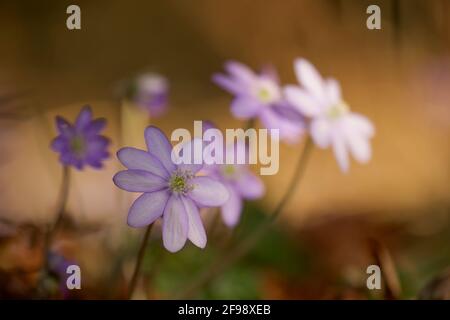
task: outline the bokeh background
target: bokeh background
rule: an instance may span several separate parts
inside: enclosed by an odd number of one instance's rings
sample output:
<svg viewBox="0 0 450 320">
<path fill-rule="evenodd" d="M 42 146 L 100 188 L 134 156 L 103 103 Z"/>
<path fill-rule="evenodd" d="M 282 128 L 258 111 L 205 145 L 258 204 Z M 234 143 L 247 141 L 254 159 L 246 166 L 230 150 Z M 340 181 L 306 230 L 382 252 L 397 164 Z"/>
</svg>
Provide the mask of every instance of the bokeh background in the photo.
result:
<svg viewBox="0 0 450 320">
<path fill-rule="evenodd" d="M 256 69 L 271 63 L 277 68 L 283 83 L 295 83 L 292 61 L 301 55 L 315 64 L 323 75 L 332 75 L 340 81 L 347 101 L 354 111 L 367 115 L 375 124 L 377 132 L 373 142 L 373 158 L 367 166 L 353 163 L 348 174 L 340 173 L 331 151 L 314 150 L 300 187 L 274 227 L 243 260 L 191 295 L 195 298 L 355 299 L 382 298 L 449 298 L 450 233 L 450 143 L 450 1 L 393 0 L 377 1 L 321 0 L 135 1 L 1 1 L 0 9 L 0 297 L 31 297 L 42 256 L 41 227 L 54 219 L 62 168 L 48 145 L 56 133 L 53 122 L 56 113 L 73 120 L 82 105 L 91 104 L 95 116 L 107 117 L 112 155 L 125 142 L 119 129 L 121 104 L 117 94 L 121 82 L 145 71 L 155 71 L 167 76 L 170 82 L 170 110 L 164 117 L 149 120 L 167 133 L 180 126 L 193 130 L 193 120 L 212 120 L 221 128 L 244 127 L 229 112 L 230 97 L 211 82 L 211 74 L 221 70 L 225 61 L 231 59 L 241 61 Z M 67 258 L 77 262 L 83 269 L 83 291 L 68 294 L 73 298 L 121 298 L 132 268 L 142 230 L 130 230 L 125 223 L 130 198 L 112 184 L 111 177 L 121 167 L 113 155 L 102 171 L 73 172 L 66 221 L 54 247 Z M 251 230 L 276 204 L 284 192 L 301 148 L 301 144 L 281 146 L 279 174 L 263 177 L 268 191 L 264 198 L 247 206 L 242 223 L 233 234 L 222 225 L 211 231 L 209 244 L 204 251 L 189 245 L 176 256 L 163 251 L 158 227 L 153 233 L 137 298 L 171 298 L 189 285 L 195 275 L 220 256 L 231 236 L 236 241 Z M 365 285 L 367 265 L 379 263 L 385 271 L 382 291 L 368 291 Z M 71 31 L 66 28 L 66 9 L 71 3 L 81 6 L 82 30 Z M 381 7 L 382 30 L 368 30 L 366 9 L 372 3 Z M 143 146 L 143 136 L 127 137 L 127 145 Z M 211 214 L 205 213 L 205 223 L 212 225 Z"/>
</svg>

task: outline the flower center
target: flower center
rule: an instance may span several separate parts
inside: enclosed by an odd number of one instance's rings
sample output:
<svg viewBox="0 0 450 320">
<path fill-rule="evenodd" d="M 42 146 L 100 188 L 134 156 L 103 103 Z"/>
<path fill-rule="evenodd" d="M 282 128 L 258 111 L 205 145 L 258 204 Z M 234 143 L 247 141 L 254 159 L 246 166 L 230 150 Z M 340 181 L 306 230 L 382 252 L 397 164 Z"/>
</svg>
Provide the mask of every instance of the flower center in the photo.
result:
<svg viewBox="0 0 450 320">
<path fill-rule="evenodd" d="M 334 105 L 330 107 L 327 111 L 327 116 L 331 119 L 337 119 L 344 115 L 348 113 L 350 109 L 349 109 L 348 105 L 344 102 L 340 102 L 340 103 Z"/>
<path fill-rule="evenodd" d="M 225 176 L 231 177 L 235 174 L 236 170 L 236 168 L 232 165 L 224 165 L 222 171 Z"/>
<path fill-rule="evenodd" d="M 268 104 L 276 101 L 280 98 L 280 94 L 279 89 L 276 84 L 272 81 L 268 79 L 260 79 L 260 80 L 255 89 L 255 95 L 258 100 L 265 104 Z"/>
<path fill-rule="evenodd" d="M 188 170 L 176 170 L 172 175 L 169 182 L 169 187 L 172 192 L 177 193 L 185 194 L 190 191 L 194 189 L 194 185 L 190 183 L 190 180 L 195 176 Z"/>
<path fill-rule="evenodd" d="M 81 155 L 84 153 L 85 149 L 85 142 L 82 136 L 77 135 L 75 136 L 74 136 L 70 142 L 70 146 L 72 151 L 77 155 Z"/>
</svg>

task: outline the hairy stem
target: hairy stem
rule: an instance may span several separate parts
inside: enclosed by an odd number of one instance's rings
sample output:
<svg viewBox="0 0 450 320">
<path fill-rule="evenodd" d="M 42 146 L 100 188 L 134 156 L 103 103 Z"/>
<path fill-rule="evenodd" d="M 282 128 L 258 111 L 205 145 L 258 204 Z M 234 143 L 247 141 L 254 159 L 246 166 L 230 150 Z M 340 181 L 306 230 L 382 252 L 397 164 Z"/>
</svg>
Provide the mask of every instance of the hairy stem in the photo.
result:
<svg viewBox="0 0 450 320">
<path fill-rule="evenodd" d="M 140 246 L 135 266 L 131 280 L 128 289 L 128 299 L 131 299 L 134 292 L 141 269 L 143 260 L 145 255 L 145 251 L 153 225 L 153 223 L 147 227 L 147 228 Z"/>
<path fill-rule="evenodd" d="M 195 296 L 199 289 L 206 285 L 245 255 L 255 246 L 258 241 L 270 227 L 282 211 L 295 192 L 297 187 L 303 176 L 309 156 L 313 146 L 310 137 L 307 137 L 303 150 L 300 156 L 286 192 L 272 213 L 251 233 L 237 245 L 220 258 L 215 260 L 212 265 L 202 271 L 196 279 L 183 291 L 175 298 L 186 299 Z"/>
</svg>

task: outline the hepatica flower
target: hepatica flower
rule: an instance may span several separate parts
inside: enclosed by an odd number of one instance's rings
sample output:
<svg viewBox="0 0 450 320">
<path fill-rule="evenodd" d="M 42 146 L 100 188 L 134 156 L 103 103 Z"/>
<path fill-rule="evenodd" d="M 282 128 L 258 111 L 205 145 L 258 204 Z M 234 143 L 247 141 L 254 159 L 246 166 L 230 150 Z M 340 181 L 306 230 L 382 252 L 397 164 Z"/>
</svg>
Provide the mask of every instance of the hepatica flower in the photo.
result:
<svg viewBox="0 0 450 320">
<path fill-rule="evenodd" d="M 302 87 L 291 85 L 285 86 L 285 93 L 287 100 L 303 114 L 309 121 L 309 127 L 310 133 L 315 144 L 321 148 L 325 148 L 332 147 L 337 161 L 342 171 L 348 171 L 349 165 L 349 153 L 358 161 L 362 163 L 368 162 L 371 157 L 371 149 L 370 140 L 373 136 L 375 131 L 372 122 L 362 115 L 350 111 L 349 107 L 346 102 L 342 99 L 340 85 L 334 78 L 323 79 L 313 65 L 304 59 L 297 59 L 294 64 L 296 76 Z"/>
<path fill-rule="evenodd" d="M 163 76 L 155 73 L 148 73 L 140 76 L 136 79 L 131 91 L 131 100 L 137 105 L 148 112 L 152 116 L 158 117 L 165 113 L 167 109 L 168 101 L 169 84 L 167 79 Z"/>
<path fill-rule="evenodd" d="M 301 115 L 284 100 L 275 72 L 264 72 L 257 74 L 241 63 L 230 61 L 224 65 L 228 75 L 220 74 L 213 75 L 213 81 L 218 85 L 235 96 L 231 106 L 231 111 L 234 116 L 240 119 L 244 119 L 259 118 L 264 127 L 271 129 L 280 129 L 280 138 L 290 142 L 295 142 L 303 131 L 303 120 Z"/>
<path fill-rule="evenodd" d="M 86 105 L 80 112 L 74 124 L 72 124 L 60 116 L 56 116 L 56 125 L 59 135 L 51 142 L 51 148 L 60 154 L 59 160 L 63 165 L 72 166 L 80 170 L 84 168 L 84 166 L 88 165 L 94 168 L 101 168 L 103 160 L 109 157 L 107 149 L 110 142 L 105 136 L 99 135 L 106 125 L 106 120 L 101 118 L 96 119 L 92 119 L 92 111 L 90 107 Z"/>
<path fill-rule="evenodd" d="M 114 183 L 120 188 L 130 192 L 143 192 L 141 196 L 137 198 L 130 208 L 127 222 L 132 227 L 143 227 L 149 225 L 162 216 L 162 227 L 163 243 L 166 249 L 172 252 L 176 252 L 183 248 L 187 239 L 200 248 L 204 248 L 207 241 L 205 230 L 199 212 L 199 207 L 210 207 L 221 206 L 228 200 L 229 194 L 225 186 L 215 179 L 204 176 L 195 176 L 203 165 L 187 164 L 175 165 L 171 157 L 172 147 L 169 141 L 158 128 L 151 126 L 144 131 L 148 152 L 130 147 L 122 148 L 117 154 L 120 161 L 128 170 L 118 172 L 113 179 Z"/>
<path fill-rule="evenodd" d="M 228 190 L 230 197 L 221 207 L 221 212 L 222 218 L 225 224 L 230 227 L 234 227 L 239 222 L 242 210 L 244 200 L 253 200 L 262 197 L 265 191 L 264 185 L 260 178 L 254 174 L 249 170 L 248 165 L 240 164 L 216 164 L 212 165 L 206 166 L 205 171 L 208 175 L 214 177 L 223 183 Z M 225 148 L 225 153 L 230 153 L 240 147 L 235 145 L 234 145 L 230 145 Z M 245 148 L 243 143 L 241 147 Z"/>
</svg>

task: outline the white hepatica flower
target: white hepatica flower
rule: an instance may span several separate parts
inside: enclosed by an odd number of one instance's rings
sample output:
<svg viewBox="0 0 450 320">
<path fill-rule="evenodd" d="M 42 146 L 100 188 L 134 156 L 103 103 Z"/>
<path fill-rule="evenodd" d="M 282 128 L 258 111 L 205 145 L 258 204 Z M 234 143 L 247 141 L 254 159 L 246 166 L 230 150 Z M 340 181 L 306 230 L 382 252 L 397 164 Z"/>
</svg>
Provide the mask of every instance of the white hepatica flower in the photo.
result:
<svg viewBox="0 0 450 320">
<path fill-rule="evenodd" d="M 342 100 L 340 85 L 335 79 L 323 79 L 313 65 L 305 59 L 297 59 L 294 63 L 295 71 L 297 79 L 302 86 L 289 85 L 284 88 L 284 92 L 288 102 L 298 109 L 309 121 L 309 127 L 310 133 L 315 144 L 323 149 L 332 146 L 337 161 L 342 171 L 347 172 L 349 167 L 349 152 L 358 162 L 367 163 L 371 158 L 371 151 L 370 138 L 372 138 L 375 132 L 374 127 L 370 120 L 362 115 L 350 111 L 349 106 Z"/>
</svg>

